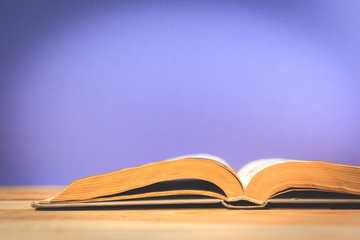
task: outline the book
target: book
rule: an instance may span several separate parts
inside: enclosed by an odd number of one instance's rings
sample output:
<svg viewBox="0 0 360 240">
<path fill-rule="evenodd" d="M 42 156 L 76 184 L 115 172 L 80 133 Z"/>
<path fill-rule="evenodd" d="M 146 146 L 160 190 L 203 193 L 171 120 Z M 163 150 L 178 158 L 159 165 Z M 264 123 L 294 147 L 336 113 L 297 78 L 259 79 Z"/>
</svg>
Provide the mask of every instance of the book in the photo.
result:
<svg viewBox="0 0 360 240">
<path fill-rule="evenodd" d="M 205 154 L 195 154 L 151 163 L 135 167 L 122 169 L 106 173 L 89 176 L 72 181 L 63 192 L 58 195 L 48 199 L 32 203 L 33 207 L 38 209 L 42 208 L 124 206 L 137 206 L 183 204 L 220 204 L 229 208 L 256 208 L 263 207 L 270 203 L 312 203 L 316 204 L 339 203 L 349 204 L 354 203 L 360 203 L 360 167 L 323 161 L 299 160 L 275 158 L 256 160 L 245 165 L 239 171 L 235 171 L 227 162 L 216 156 Z"/>
</svg>

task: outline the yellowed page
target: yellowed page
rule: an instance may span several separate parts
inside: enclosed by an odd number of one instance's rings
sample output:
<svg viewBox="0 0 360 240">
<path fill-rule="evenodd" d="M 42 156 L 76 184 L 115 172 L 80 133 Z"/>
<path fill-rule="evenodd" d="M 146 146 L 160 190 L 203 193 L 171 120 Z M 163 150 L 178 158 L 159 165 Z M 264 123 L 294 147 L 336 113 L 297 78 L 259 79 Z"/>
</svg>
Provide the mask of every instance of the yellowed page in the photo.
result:
<svg viewBox="0 0 360 240">
<path fill-rule="evenodd" d="M 203 180 L 214 184 L 223 190 L 227 198 L 230 198 L 242 195 L 242 188 L 236 172 L 219 159 L 211 155 L 198 154 L 196 155 L 189 155 L 152 163 L 131 168 L 121 169 L 107 173 L 94 175 L 72 181 L 62 193 L 51 199 L 47 199 L 53 202 L 59 202 L 83 200 L 95 198 L 102 196 L 117 194 L 133 189 L 144 187 L 159 182 L 180 179 L 187 179 L 187 178 Z"/>
<path fill-rule="evenodd" d="M 273 165 L 285 162 L 294 162 L 305 161 L 303 160 L 286 159 L 282 158 L 270 158 L 266 159 L 261 159 L 254 161 L 251 162 L 245 165 L 237 172 L 238 176 L 241 181 L 244 191 L 246 188 L 251 180 L 256 174 L 264 169 Z"/>
</svg>

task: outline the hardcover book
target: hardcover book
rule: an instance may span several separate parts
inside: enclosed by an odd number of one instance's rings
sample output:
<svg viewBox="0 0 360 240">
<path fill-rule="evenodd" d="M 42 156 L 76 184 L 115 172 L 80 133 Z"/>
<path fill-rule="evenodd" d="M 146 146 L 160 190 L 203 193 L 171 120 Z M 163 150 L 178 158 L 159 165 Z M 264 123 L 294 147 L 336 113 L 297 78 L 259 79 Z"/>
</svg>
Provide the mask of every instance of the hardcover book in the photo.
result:
<svg viewBox="0 0 360 240">
<path fill-rule="evenodd" d="M 256 160 L 245 165 L 237 172 L 221 158 L 206 154 L 196 154 L 155 162 L 140 166 L 118 170 L 107 173 L 94 175 L 72 181 L 63 192 L 58 195 L 48 199 L 32 203 L 33 208 L 62 208 L 85 207 L 120 206 L 137 206 L 182 204 L 220 204 L 229 208 L 256 208 L 263 207 L 270 203 L 294 203 L 325 204 L 329 203 L 360 204 L 360 166 L 347 165 L 321 161 L 297 160 L 276 158 Z"/>
</svg>

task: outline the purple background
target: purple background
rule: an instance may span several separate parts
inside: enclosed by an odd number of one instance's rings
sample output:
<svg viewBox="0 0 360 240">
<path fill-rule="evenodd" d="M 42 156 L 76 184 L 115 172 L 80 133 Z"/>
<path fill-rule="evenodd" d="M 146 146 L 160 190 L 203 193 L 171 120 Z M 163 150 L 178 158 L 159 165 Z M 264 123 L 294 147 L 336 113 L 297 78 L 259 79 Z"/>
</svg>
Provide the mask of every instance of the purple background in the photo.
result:
<svg viewBox="0 0 360 240">
<path fill-rule="evenodd" d="M 0 155 L 0 184 L 65 184 L 76 178 L 192 153 L 210 153 L 225 158 L 236 170 L 249 161 L 266 157 L 277 157 L 327 160 L 341 163 L 360 164 L 360 1 L 94 1 L 0 1 Z"/>
</svg>

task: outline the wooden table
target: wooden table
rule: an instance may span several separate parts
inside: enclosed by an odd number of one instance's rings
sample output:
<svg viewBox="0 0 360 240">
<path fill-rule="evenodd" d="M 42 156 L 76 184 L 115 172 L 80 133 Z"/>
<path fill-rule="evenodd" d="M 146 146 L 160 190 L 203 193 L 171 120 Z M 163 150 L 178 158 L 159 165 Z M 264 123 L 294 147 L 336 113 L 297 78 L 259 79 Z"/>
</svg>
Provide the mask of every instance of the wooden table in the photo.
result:
<svg viewBox="0 0 360 240">
<path fill-rule="evenodd" d="M 250 210 L 231 210 L 223 208 L 151 209 L 73 210 L 39 211 L 32 209 L 30 205 L 33 200 L 45 199 L 59 193 L 64 187 L 0 187 L 0 239 L 119 239 L 236 239 L 360 239 L 360 209 L 272 209 Z"/>
</svg>

